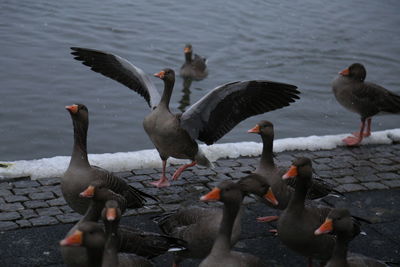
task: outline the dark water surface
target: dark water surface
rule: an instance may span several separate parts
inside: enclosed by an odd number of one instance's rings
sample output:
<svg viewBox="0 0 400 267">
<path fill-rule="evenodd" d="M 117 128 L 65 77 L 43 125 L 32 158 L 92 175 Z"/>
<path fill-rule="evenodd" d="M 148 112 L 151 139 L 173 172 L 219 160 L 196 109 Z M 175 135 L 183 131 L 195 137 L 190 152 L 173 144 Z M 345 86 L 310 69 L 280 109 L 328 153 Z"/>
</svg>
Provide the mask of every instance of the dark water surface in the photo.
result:
<svg viewBox="0 0 400 267">
<path fill-rule="evenodd" d="M 368 1 L 283 1 L 239 0 L 193 1 L 162 0 L 140 1 L 117 0 L 113 1 L 53 1 L 49 0 L 13 1 L 2 0 L 0 4 L 0 160 L 30 159 L 70 154 L 72 143 L 72 126 L 70 116 L 63 106 L 77 102 L 86 104 L 90 110 L 89 153 L 98 153 L 139 150 L 153 147 L 142 128 L 142 120 L 149 110 L 143 98 L 121 85 L 90 70 L 73 59 L 69 52 L 69 46 L 80 46 L 110 51 L 126 58 L 150 75 L 167 66 L 178 70 L 183 61 L 183 45 L 188 42 L 192 43 L 195 52 L 208 58 L 209 78 L 191 85 L 189 98 L 192 103 L 216 86 L 233 80 L 266 79 L 296 84 L 302 92 L 302 99 L 290 107 L 245 120 L 218 142 L 258 141 L 258 137 L 244 133 L 262 118 L 271 120 L 276 126 L 276 138 L 344 133 L 359 129 L 359 118 L 354 114 L 348 113 L 335 101 L 329 84 L 340 70 L 355 62 L 365 63 L 368 73 L 367 80 L 378 83 L 400 94 L 400 0 Z M 400 117 L 392 115 L 378 118 L 373 125 L 373 131 L 400 127 Z M 182 80 L 178 78 L 172 101 L 172 109 L 178 111 L 183 97 L 188 97 L 188 92 L 182 92 Z M 163 84 L 156 78 L 151 78 L 161 90 Z"/>
</svg>

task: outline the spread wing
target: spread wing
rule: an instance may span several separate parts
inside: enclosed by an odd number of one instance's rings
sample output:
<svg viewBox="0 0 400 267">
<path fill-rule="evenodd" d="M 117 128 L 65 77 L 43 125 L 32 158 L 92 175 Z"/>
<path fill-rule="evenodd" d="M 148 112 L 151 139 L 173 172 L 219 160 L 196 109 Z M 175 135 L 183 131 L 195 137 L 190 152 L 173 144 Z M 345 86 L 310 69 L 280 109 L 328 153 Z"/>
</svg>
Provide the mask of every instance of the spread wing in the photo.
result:
<svg viewBox="0 0 400 267">
<path fill-rule="evenodd" d="M 289 105 L 297 99 L 299 99 L 297 87 L 293 85 L 263 80 L 254 80 L 250 81 L 242 81 L 234 82 L 222 85 L 216 88 L 211 91 L 182 114 L 181 121 L 181 127 L 185 129 L 193 139 L 198 139 L 209 145 L 214 143 L 228 132 L 241 121 L 249 117 L 284 107 Z"/>
<path fill-rule="evenodd" d="M 71 47 L 73 51 L 72 54 L 76 60 L 82 61 L 82 64 L 89 66 L 92 70 L 121 83 L 142 96 L 143 96 L 151 108 L 154 108 L 159 102 L 161 96 L 147 75 L 139 68 L 135 66 L 125 59 L 113 54 L 97 50 L 85 48 Z"/>
</svg>

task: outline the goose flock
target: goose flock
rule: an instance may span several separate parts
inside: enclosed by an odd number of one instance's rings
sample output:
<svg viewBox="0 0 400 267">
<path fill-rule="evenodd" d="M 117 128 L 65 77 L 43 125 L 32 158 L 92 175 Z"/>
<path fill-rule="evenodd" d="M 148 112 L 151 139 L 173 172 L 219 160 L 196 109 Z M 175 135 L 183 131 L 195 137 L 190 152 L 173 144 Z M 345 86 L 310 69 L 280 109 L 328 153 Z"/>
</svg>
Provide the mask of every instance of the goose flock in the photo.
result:
<svg viewBox="0 0 400 267">
<path fill-rule="evenodd" d="M 253 255 L 232 250 L 241 235 L 241 218 L 244 212 L 242 202 L 245 197 L 251 195 L 280 212 L 279 216 L 264 216 L 256 219 L 265 222 L 277 221 L 275 234 L 285 246 L 308 259 L 308 266 L 312 266 L 314 259 L 324 266 L 388 266 L 383 262 L 361 255 L 347 252 L 348 244 L 361 233 L 361 223 L 370 223 L 365 219 L 353 216 L 347 210 L 324 206 L 315 200 L 331 194 L 340 194 L 328 183 L 313 172 L 312 161 L 305 157 L 296 158 L 290 166 L 276 166 L 273 155 L 274 126 L 272 122 L 263 120 L 247 132 L 261 136 L 263 147 L 258 167 L 251 173 L 237 181 L 222 181 L 208 193 L 200 197 L 202 202 L 218 201 L 223 203 L 223 207 L 185 207 L 153 217 L 153 221 L 158 224 L 161 233 L 147 232 L 131 226 L 119 224 L 125 210 L 145 207 L 148 200 L 159 202 L 158 198 L 135 188 L 110 172 L 90 164 L 87 154 L 87 134 L 89 122 L 89 111 L 85 105 L 77 103 L 65 107 L 73 120 L 74 142 L 70 163 L 61 180 L 62 193 L 69 206 L 83 217 L 68 231 L 60 244 L 62 256 L 66 266 L 155 266 L 151 259 L 165 253 L 173 253 L 173 266 L 177 267 L 187 258 L 201 259 L 200 267 L 228 266 L 253 267 L 268 266 L 261 259 Z M 164 82 L 163 93 L 159 93 L 148 76 L 139 68 L 117 55 L 94 49 L 71 47 L 74 58 L 93 70 L 118 82 L 141 95 L 150 107 L 149 114 L 143 119 L 143 128 L 159 153 L 162 163 L 162 173 L 159 179 L 150 183 L 157 187 L 167 187 L 187 169 L 197 164 L 206 167 L 213 167 L 212 163 L 200 149 L 196 140 L 212 145 L 242 121 L 249 117 L 285 107 L 298 100 L 300 93 L 295 85 L 265 80 L 255 80 L 230 82 L 216 87 L 182 113 L 177 115 L 170 111 L 169 105 L 175 82 L 175 71 L 167 67 L 153 75 Z M 400 113 L 400 96 L 376 84 L 365 82 L 366 71 L 363 65 L 355 63 L 339 73 L 332 86 L 335 97 L 340 104 L 361 116 L 361 130 L 342 140 L 348 146 L 356 146 L 371 135 L 371 117 L 380 113 Z M 208 71 L 205 58 L 192 53 L 192 45 L 188 44 L 184 47 L 185 61 L 179 71 L 181 78 L 197 81 L 207 77 Z M 171 157 L 191 161 L 178 168 L 170 179 L 166 175 L 167 160 Z"/>
</svg>

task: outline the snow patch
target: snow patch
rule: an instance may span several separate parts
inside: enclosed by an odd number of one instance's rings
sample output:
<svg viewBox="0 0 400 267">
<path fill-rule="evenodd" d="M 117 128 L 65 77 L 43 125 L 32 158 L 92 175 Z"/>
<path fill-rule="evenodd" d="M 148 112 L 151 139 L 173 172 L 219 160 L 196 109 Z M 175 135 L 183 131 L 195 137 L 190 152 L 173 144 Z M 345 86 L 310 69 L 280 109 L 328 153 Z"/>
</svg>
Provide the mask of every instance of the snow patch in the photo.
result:
<svg viewBox="0 0 400 267">
<path fill-rule="evenodd" d="M 23 177 L 29 176 L 33 179 L 53 177 L 61 177 L 68 166 L 70 160 L 70 156 L 56 156 L 56 157 L 31 160 L 27 160 L 0 162 L 0 179 Z M 92 165 L 95 165 L 114 172 L 127 171 L 134 169 L 151 168 L 161 168 L 161 162 L 158 153 L 155 149 L 150 149 L 141 151 L 98 154 L 89 154 L 89 160 Z M 348 134 L 340 134 L 338 135 L 315 136 L 292 138 L 278 139 L 274 141 L 274 152 L 290 151 L 295 150 L 308 150 L 312 151 L 326 149 L 333 149 L 339 146 L 344 146 L 342 139 L 348 136 Z M 261 155 L 262 143 L 252 142 L 240 142 L 234 143 L 216 144 L 209 146 L 202 144 L 200 147 L 212 163 L 220 158 L 237 158 L 241 156 L 246 156 L 255 157 Z M 362 145 L 373 144 L 390 144 L 394 142 L 400 142 L 400 129 L 393 129 L 377 132 L 373 132 L 371 136 L 363 140 Z M 188 160 L 180 160 L 172 158 L 167 161 L 172 165 L 186 163 Z"/>
</svg>

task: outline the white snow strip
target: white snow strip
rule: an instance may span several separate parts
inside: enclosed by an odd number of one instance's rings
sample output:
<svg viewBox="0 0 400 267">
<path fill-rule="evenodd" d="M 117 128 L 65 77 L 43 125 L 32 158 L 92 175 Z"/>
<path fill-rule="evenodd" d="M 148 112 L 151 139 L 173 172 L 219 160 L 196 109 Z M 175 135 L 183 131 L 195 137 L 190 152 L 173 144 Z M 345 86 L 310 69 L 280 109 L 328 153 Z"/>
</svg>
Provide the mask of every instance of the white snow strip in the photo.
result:
<svg viewBox="0 0 400 267">
<path fill-rule="evenodd" d="M 0 162 L 2 164 L 8 167 L 0 167 L 0 180 L 6 178 L 13 178 L 30 176 L 33 179 L 53 177 L 61 177 L 68 166 L 70 158 L 69 156 L 59 156 L 55 157 L 34 160 L 27 160 Z M 91 164 L 101 167 L 113 172 L 128 171 L 133 169 L 150 168 L 161 168 L 161 162 L 158 153 L 155 149 L 150 149 L 141 151 L 97 154 L 89 154 L 89 160 Z M 341 134 L 337 135 L 315 136 L 279 139 L 274 141 L 274 152 L 278 152 L 296 150 L 308 150 L 312 151 L 326 149 L 333 149 L 339 146 L 343 146 L 342 139 L 349 135 L 347 134 Z M 262 143 L 248 142 L 217 144 L 209 146 L 199 145 L 209 159 L 213 162 L 220 158 L 237 158 L 241 156 L 259 156 L 262 148 Z M 363 140 L 362 144 L 390 144 L 394 142 L 400 142 L 400 128 L 376 132 L 373 132 L 371 136 Z M 170 158 L 167 163 L 174 164 L 180 164 L 187 161 Z"/>
</svg>

